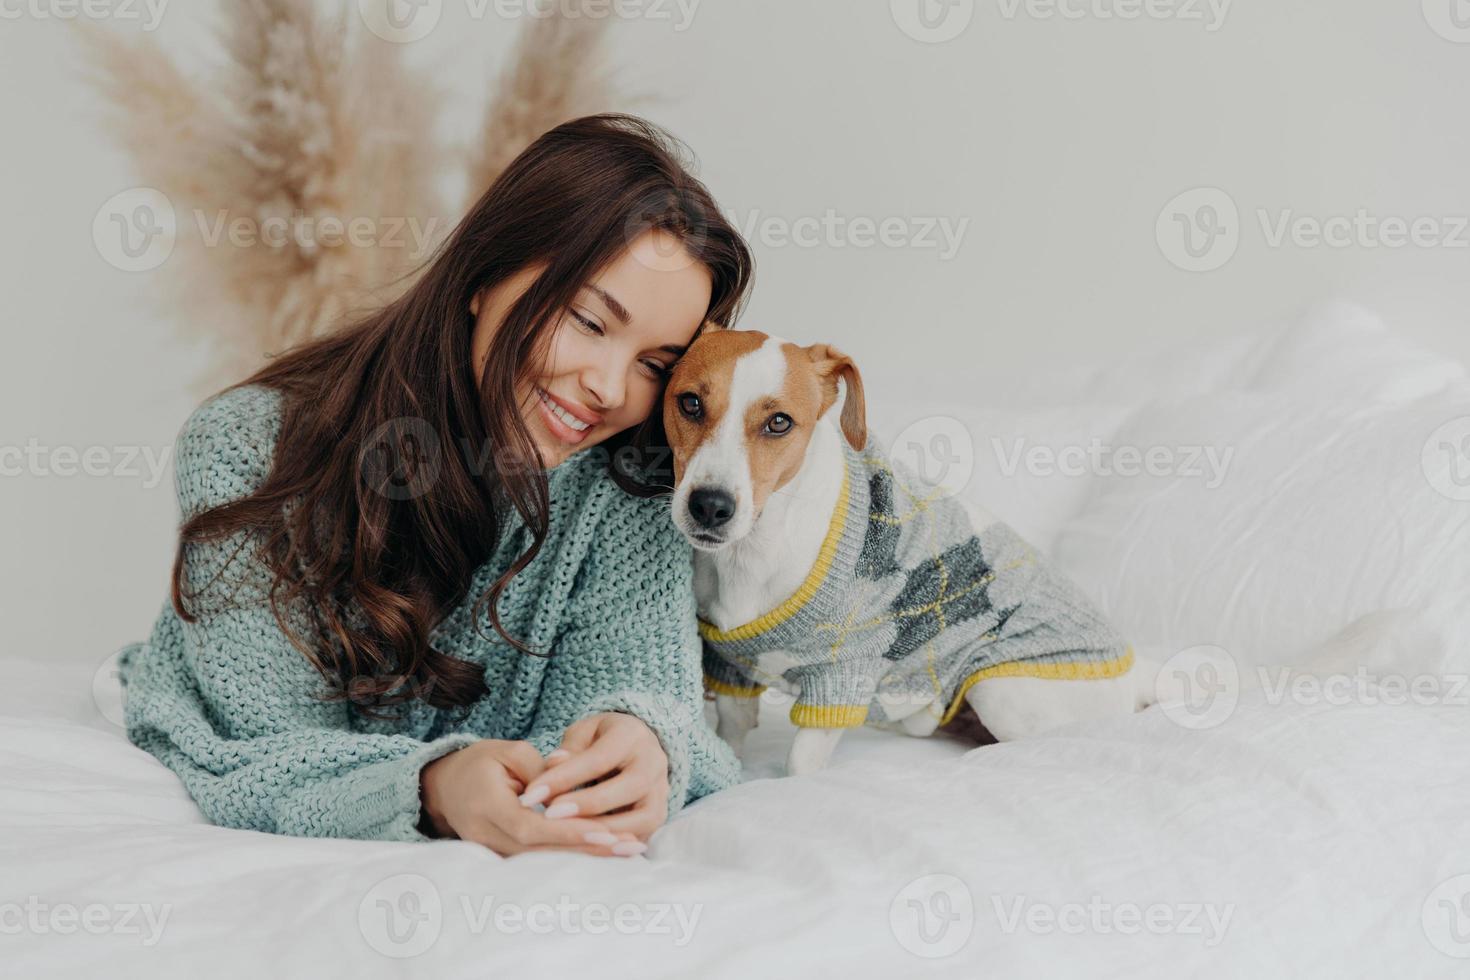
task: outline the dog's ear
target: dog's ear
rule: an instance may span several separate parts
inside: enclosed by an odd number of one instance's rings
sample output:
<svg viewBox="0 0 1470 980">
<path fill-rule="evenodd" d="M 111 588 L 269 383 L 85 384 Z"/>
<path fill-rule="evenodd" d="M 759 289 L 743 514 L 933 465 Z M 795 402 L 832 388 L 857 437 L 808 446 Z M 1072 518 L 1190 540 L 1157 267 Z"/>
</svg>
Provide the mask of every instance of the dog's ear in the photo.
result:
<svg viewBox="0 0 1470 980">
<path fill-rule="evenodd" d="M 844 435 L 853 448 L 860 451 L 865 447 L 867 438 L 865 404 L 861 378 L 855 364 L 850 357 L 828 344 L 816 344 L 805 349 L 823 383 L 823 396 L 820 414 L 824 414 L 837 398 L 837 378 L 842 378 L 845 383 L 846 391 L 840 419 L 840 426 Z"/>
<path fill-rule="evenodd" d="M 705 320 L 702 325 L 699 331 L 700 335 L 722 331 L 728 329 L 723 325 L 711 320 Z"/>
</svg>

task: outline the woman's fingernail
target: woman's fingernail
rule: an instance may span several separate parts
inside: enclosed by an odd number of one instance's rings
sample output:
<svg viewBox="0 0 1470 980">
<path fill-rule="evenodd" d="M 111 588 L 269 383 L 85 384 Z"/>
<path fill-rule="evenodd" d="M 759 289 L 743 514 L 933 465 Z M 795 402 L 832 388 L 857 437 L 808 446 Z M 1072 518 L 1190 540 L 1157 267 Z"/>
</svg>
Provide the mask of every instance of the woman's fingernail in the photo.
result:
<svg viewBox="0 0 1470 980">
<path fill-rule="evenodd" d="M 548 761 L 555 759 L 565 758 L 571 754 L 569 751 L 563 748 L 559 748 L 549 753 L 547 757 L 546 757 Z"/>
<path fill-rule="evenodd" d="M 600 845 L 610 845 L 618 843 L 618 839 L 614 834 L 603 831 L 594 831 L 585 833 L 584 838 L 588 843 Z"/>
<path fill-rule="evenodd" d="M 529 807 L 541 802 L 549 796 L 550 792 L 549 786 L 545 784 L 541 784 L 522 794 L 519 798 L 520 802 L 525 806 Z"/>
<path fill-rule="evenodd" d="M 555 819 L 575 815 L 578 811 L 578 804 L 574 801 L 559 801 L 546 809 L 543 815 L 548 818 Z"/>
<path fill-rule="evenodd" d="M 612 846 L 613 853 L 623 856 L 631 856 L 640 854 L 647 850 L 647 845 L 640 841 L 632 840 L 634 841 L 619 841 Z"/>
</svg>

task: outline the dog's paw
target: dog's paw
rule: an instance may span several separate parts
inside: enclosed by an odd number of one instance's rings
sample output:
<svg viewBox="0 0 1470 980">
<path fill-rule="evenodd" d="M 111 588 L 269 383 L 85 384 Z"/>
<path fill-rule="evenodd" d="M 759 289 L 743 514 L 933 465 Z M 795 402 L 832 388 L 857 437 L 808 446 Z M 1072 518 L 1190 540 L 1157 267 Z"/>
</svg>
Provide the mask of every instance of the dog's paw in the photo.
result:
<svg viewBox="0 0 1470 980">
<path fill-rule="evenodd" d="M 793 776 L 802 775 L 818 771 L 825 767 L 837 743 L 844 733 L 844 729 L 801 728 L 798 732 L 788 755 L 787 764 L 787 774 Z"/>
</svg>

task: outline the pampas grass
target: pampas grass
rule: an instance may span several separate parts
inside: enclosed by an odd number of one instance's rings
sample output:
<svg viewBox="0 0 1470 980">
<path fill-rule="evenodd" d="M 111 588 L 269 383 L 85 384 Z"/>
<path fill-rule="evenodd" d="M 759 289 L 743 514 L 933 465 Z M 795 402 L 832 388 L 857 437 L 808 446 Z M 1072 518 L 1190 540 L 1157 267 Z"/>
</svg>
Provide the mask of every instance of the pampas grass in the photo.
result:
<svg viewBox="0 0 1470 980">
<path fill-rule="evenodd" d="M 207 344 L 212 362 L 196 390 L 209 392 L 254 370 L 264 357 L 325 333 L 403 293 L 460 216 L 437 202 L 433 190 L 447 154 L 433 140 L 433 125 L 442 91 L 425 72 L 404 62 L 404 46 L 383 41 L 345 13 L 354 4 L 334 4 L 336 14 L 322 14 L 310 0 L 227 0 L 218 32 L 224 63 L 206 78 L 191 77 L 149 35 L 127 36 L 78 19 L 89 77 L 103 97 L 105 121 L 145 184 L 166 194 L 179 223 L 175 252 L 155 274 L 184 337 Z M 558 15 L 529 21 L 494 89 L 467 164 L 469 192 L 476 199 L 516 154 L 543 132 L 568 119 L 610 107 L 615 98 L 596 54 L 606 19 Z"/>
<path fill-rule="evenodd" d="M 566 120 L 612 109 L 612 82 L 599 54 L 605 18 L 549 16 L 531 19 L 496 87 L 498 96 L 490 101 L 481 128 L 482 139 L 474 148 L 468 164 L 468 208 L 520 151 L 547 129 L 546 118 Z"/>
</svg>

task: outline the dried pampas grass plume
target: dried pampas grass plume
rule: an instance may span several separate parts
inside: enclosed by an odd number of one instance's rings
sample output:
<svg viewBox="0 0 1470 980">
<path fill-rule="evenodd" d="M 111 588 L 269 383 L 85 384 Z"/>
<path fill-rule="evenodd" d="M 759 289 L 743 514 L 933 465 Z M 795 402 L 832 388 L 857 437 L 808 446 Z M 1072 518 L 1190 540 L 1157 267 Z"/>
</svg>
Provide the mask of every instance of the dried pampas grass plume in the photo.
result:
<svg viewBox="0 0 1470 980">
<path fill-rule="evenodd" d="M 612 81 L 599 55 L 605 18 L 551 16 L 534 18 L 521 36 L 510 62 L 502 72 L 481 127 L 481 140 L 473 149 L 468 165 L 468 208 L 519 153 L 550 127 L 544 124 L 548 118 L 567 120 L 612 109 Z"/>
<path fill-rule="evenodd" d="M 165 193 L 196 193 L 204 188 L 204 175 L 198 170 L 194 149 L 198 146 L 200 124 L 208 110 L 188 80 L 160 48 L 153 34 L 142 33 L 129 37 L 112 34 L 96 22 L 80 18 L 73 23 L 86 49 L 85 72 L 104 94 L 104 123 L 119 144 Z"/>
<path fill-rule="evenodd" d="M 349 3 L 324 16 L 310 0 L 230 0 L 218 32 L 225 60 L 215 76 L 202 80 L 187 76 L 150 36 L 127 37 L 79 19 L 75 23 L 86 47 L 88 75 L 103 95 L 107 123 L 145 184 L 166 194 L 176 211 L 178 234 L 174 253 L 161 269 L 185 336 L 208 345 L 213 364 L 195 386 L 202 395 L 255 370 L 266 356 L 323 334 L 402 295 L 464 211 L 449 214 L 432 193 L 445 157 L 432 135 L 441 91 L 423 71 L 405 64 L 403 46 L 384 41 L 347 16 Z M 468 164 L 470 194 L 477 199 L 516 154 L 543 132 L 571 118 L 608 108 L 615 99 L 596 55 L 605 19 L 558 14 L 534 18 L 522 32 L 485 115 L 485 125 Z"/>
</svg>

